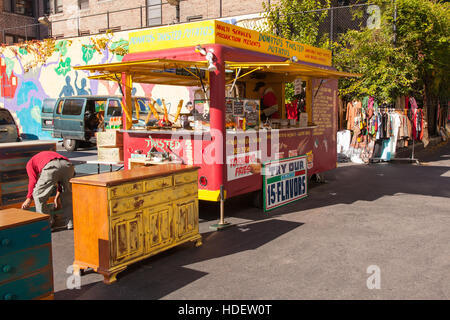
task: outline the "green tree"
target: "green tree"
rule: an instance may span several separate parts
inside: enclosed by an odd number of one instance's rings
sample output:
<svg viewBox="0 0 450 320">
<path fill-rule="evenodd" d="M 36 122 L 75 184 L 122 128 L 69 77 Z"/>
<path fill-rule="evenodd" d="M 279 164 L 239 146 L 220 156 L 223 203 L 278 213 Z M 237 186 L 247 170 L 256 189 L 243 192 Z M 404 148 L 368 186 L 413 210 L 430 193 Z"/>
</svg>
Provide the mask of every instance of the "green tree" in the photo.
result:
<svg viewBox="0 0 450 320">
<path fill-rule="evenodd" d="M 330 46 L 329 37 L 325 34 L 320 36 L 319 26 L 328 17 L 328 10 L 322 10 L 330 6 L 330 0 L 280 0 L 278 3 L 272 4 L 263 3 L 263 7 L 265 11 L 264 15 L 267 19 L 267 29 L 274 34 L 283 38 L 318 47 L 327 48 Z M 288 102 L 292 100 L 294 96 L 294 83 L 286 83 L 285 97 Z M 266 30 L 258 30 L 263 32 Z"/>
<path fill-rule="evenodd" d="M 334 44 L 334 65 L 340 70 L 362 73 L 362 78 L 340 80 L 340 91 L 346 98 L 359 98 L 366 95 L 371 95 L 381 101 L 393 102 L 398 96 L 411 95 L 423 101 L 425 112 L 429 112 L 428 122 L 432 125 L 435 114 L 435 102 L 437 96 L 445 100 L 449 98 L 450 24 L 450 17 L 449 4 L 442 1 L 426 0 L 378 0 L 371 2 L 380 6 L 382 10 L 381 25 L 379 29 L 364 29 L 360 31 L 351 30 L 341 36 L 338 42 Z"/>
<path fill-rule="evenodd" d="M 327 35 L 319 36 L 319 27 L 323 21 L 328 17 L 328 10 L 322 10 L 330 7 L 330 0 L 280 0 L 279 2 L 270 4 L 263 3 L 263 7 L 265 11 L 265 16 L 267 19 L 269 29 L 275 34 L 283 38 L 319 47 L 328 48 L 330 44 Z"/>
</svg>

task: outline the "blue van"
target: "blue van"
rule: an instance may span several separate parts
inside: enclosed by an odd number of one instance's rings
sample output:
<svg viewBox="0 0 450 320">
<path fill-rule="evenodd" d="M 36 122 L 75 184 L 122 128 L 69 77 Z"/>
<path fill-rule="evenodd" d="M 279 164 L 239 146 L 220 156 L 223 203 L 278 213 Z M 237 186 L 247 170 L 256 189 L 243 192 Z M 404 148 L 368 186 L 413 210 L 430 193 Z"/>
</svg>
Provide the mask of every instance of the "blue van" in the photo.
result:
<svg viewBox="0 0 450 320">
<path fill-rule="evenodd" d="M 68 151 L 74 151 L 82 144 L 96 144 L 95 133 L 98 131 L 103 131 L 103 128 L 108 125 L 110 118 L 122 115 L 122 96 L 71 96 L 57 99 L 52 109 L 48 104 L 43 104 L 41 120 L 43 130 L 52 131 L 53 138 L 62 138 L 64 148 Z M 140 113 L 139 122 L 143 122 L 150 109 L 148 105 L 149 102 L 147 98 L 133 97 L 133 105 L 138 102 Z M 135 114 L 135 108 L 133 108 L 133 114 Z M 104 121 L 100 120 L 104 117 Z"/>
</svg>

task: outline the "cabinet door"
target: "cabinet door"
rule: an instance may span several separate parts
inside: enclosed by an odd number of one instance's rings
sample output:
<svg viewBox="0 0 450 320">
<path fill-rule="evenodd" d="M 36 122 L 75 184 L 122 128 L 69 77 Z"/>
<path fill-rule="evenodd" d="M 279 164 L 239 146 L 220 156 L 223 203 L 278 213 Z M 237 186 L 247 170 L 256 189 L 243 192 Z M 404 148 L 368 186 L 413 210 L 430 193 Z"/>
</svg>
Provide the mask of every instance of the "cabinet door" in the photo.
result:
<svg viewBox="0 0 450 320">
<path fill-rule="evenodd" d="M 111 221 L 112 233 L 112 260 L 114 266 L 124 261 L 143 255 L 144 251 L 144 237 L 143 230 L 142 211 L 121 215 Z"/>
<path fill-rule="evenodd" d="M 170 205 L 166 205 L 148 209 L 144 214 L 145 242 L 146 247 L 145 248 L 146 254 L 149 253 L 157 248 L 162 247 L 171 243 L 173 239 L 172 218 L 173 220 L 173 207 Z"/>
<path fill-rule="evenodd" d="M 178 239 L 198 232 L 198 199 L 189 199 L 191 200 L 180 201 L 175 203 L 175 223 L 176 223 L 175 227 Z"/>
</svg>

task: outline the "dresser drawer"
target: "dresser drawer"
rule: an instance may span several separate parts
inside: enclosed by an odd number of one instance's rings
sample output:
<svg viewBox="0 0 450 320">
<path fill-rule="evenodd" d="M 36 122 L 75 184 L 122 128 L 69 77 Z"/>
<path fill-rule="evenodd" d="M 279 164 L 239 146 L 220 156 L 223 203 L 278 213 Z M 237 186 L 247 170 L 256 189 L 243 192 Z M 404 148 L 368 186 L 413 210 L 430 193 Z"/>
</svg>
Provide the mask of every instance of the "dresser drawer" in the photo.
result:
<svg viewBox="0 0 450 320">
<path fill-rule="evenodd" d="M 51 244 L 46 245 L 9 254 L 8 255 L 0 256 L 0 284 L 9 280 L 22 277 L 51 265 Z"/>
<path fill-rule="evenodd" d="M 167 176 L 169 177 L 163 177 L 161 178 L 144 181 L 144 192 L 159 190 L 163 188 L 170 187 L 173 185 L 173 180 L 172 176 Z"/>
<path fill-rule="evenodd" d="M 124 184 L 115 186 L 108 188 L 108 198 L 111 199 L 119 198 L 138 194 L 143 193 L 143 182 L 141 181 L 136 181 L 138 182 Z"/>
<path fill-rule="evenodd" d="M 7 254 L 32 247 L 40 246 L 51 242 L 51 237 L 50 224 L 49 220 L 44 220 L 8 229 L 0 230 L 0 256 L 3 256 Z"/>
<path fill-rule="evenodd" d="M 0 300 L 29 300 L 41 297 L 45 295 L 51 294 L 53 291 L 53 277 L 51 268 L 47 268 L 39 273 L 33 275 L 0 285 Z"/>
<path fill-rule="evenodd" d="M 191 182 L 197 182 L 198 175 L 197 171 L 192 171 L 194 172 L 189 172 L 175 175 L 174 178 L 174 184 L 176 185 L 183 184 Z"/>
<path fill-rule="evenodd" d="M 186 184 L 176 187 L 174 191 L 173 191 L 176 197 L 175 199 L 179 199 L 192 195 L 197 195 L 198 193 L 198 185 L 195 181 L 195 183 L 190 183 Z"/>
<path fill-rule="evenodd" d="M 140 209 L 158 204 L 164 200 L 161 197 L 162 192 L 152 192 L 135 196 L 133 197 L 128 197 L 115 200 L 111 200 L 109 203 L 110 209 L 110 215 L 113 216 L 124 213 L 132 211 L 140 210 Z"/>
</svg>

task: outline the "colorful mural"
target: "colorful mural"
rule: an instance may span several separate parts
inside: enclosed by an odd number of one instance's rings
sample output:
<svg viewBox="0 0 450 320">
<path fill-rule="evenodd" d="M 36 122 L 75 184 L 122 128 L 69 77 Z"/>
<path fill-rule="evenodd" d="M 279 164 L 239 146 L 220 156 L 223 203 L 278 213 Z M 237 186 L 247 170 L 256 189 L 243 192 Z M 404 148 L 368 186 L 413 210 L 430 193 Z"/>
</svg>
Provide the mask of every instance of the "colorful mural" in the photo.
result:
<svg viewBox="0 0 450 320">
<path fill-rule="evenodd" d="M 51 134 L 41 129 L 41 108 L 45 99 L 82 95 L 121 95 L 118 83 L 88 79 L 88 73 L 83 71 L 77 71 L 72 68 L 81 65 L 120 62 L 123 58 L 123 52 L 128 49 L 128 32 L 121 32 L 95 37 L 81 37 L 56 41 L 50 56 L 42 63 L 42 57 L 38 52 L 50 49 L 43 49 L 43 42 L 37 45 L 38 50 L 33 51 L 25 46 L 11 46 L 0 49 L 0 83 L 1 87 L 0 107 L 9 109 L 18 123 L 20 132 L 28 137 L 34 137 L 40 139 L 52 139 Z M 160 104 L 164 98 L 170 113 L 174 113 L 180 99 L 186 102 L 193 100 L 194 92 L 199 88 L 171 87 L 159 85 L 134 84 L 133 95 L 140 96 L 152 97 Z M 106 37 L 107 46 L 103 49 L 99 49 L 99 42 L 105 42 Z M 30 64 L 33 68 L 27 68 Z"/>
</svg>

